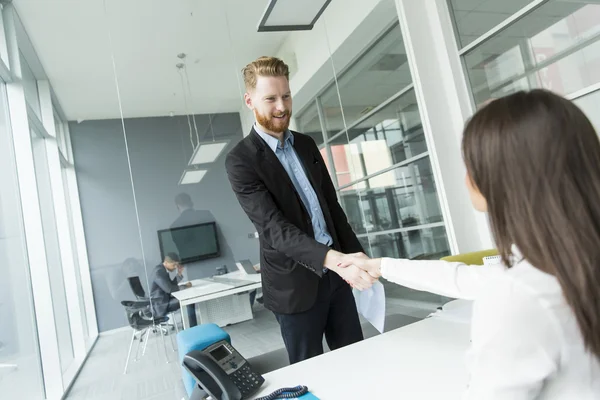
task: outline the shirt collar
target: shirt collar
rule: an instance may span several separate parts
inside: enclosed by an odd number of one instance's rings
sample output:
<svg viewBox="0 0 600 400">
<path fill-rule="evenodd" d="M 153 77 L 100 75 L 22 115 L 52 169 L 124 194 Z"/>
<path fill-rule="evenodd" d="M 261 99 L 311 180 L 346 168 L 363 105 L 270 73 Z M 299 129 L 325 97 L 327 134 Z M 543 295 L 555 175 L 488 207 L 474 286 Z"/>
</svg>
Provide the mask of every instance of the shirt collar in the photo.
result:
<svg viewBox="0 0 600 400">
<path fill-rule="evenodd" d="M 281 149 L 279 140 L 260 129 L 256 123 L 254 125 L 254 129 L 257 133 L 266 143 L 271 149 L 275 154 L 276 152 L 278 145 Z M 294 136 L 288 128 L 284 135 L 284 143 L 289 142 L 289 144 L 293 146 L 294 142 Z"/>
</svg>

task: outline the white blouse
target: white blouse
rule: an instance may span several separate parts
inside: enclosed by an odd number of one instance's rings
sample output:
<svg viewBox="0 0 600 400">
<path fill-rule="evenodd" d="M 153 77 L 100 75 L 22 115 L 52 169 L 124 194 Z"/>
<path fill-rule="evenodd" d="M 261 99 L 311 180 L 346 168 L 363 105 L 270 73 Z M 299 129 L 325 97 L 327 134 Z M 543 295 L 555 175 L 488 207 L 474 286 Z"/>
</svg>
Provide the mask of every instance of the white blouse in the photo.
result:
<svg viewBox="0 0 600 400">
<path fill-rule="evenodd" d="M 467 356 L 467 366 L 471 380 L 465 391 L 464 400 L 503 400 L 546 399 L 577 400 L 600 399 L 600 361 L 585 350 L 582 338 L 573 313 L 566 302 L 556 278 L 535 268 L 525 261 L 521 261 L 508 270 L 502 264 L 486 266 L 472 266 L 442 261 L 413 261 L 383 258 L 381 265 L 382 276 L 388 280 L 407 287 L 455 298 L 474 300 L 471 333 L 472 344 Z"/>
</svg>

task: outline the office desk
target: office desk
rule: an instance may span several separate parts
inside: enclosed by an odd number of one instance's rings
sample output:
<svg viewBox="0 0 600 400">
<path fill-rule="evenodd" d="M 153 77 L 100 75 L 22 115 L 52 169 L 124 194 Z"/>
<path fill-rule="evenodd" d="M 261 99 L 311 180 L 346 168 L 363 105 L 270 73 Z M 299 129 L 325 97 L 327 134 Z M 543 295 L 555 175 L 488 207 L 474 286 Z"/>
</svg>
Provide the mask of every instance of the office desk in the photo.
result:
<svg viewBox="0 0 600 400">
<path fill-rule="evenodd" d="M 203 303 L 208 301 L 222 298 L 257 289 L 261 287 L 261 278 L 260 274 L 247 275 L 240 272 L 234 272 L 228 274 L 220 275 L 205 279 L 191 280 L 192 287 L 184 289 L 173 293 L 173 296 L 178 299 L 182 310 L 186 306 L 192 304 Z M 241 322 L 243 320 L 252 318 L 249 300 L 247 303 L 247 314 L 250 317 L 241 320 L 233 319 L 229 323 Z M 188 327 L 187 312 L 181 312 L 184 329 Z M 199 323 L 207 323 L 200 318 Z M 226 309 L 222 311 L 226 313 L 230 310 Z M 202 309 L 200 312 L 202 318 Z"/>
<path fill-rule="evenodd" d="M 397 399 L 440 400 L 459 400 L 467 382 L 467 375 L 464 363 L 465 354 L 470 342 L 470 325 L 463 323 L 435 318 L 429 318 L 317 357 L 265 374 L 265 383 L 256 397 L 264 396 L 282 387 L 291 387 L 302 384 L 307 386 L 312 393 L 322 400 Z"/>
</svg>

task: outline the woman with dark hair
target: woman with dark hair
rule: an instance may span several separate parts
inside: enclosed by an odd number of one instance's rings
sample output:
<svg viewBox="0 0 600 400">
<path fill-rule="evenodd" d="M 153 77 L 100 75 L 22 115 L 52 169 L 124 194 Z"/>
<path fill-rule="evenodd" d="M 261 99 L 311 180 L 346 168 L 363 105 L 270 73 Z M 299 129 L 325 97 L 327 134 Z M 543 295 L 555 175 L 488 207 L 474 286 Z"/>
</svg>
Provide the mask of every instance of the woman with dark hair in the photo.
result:
<svg viewBox="0 0 600 400">
<path fill-rule="evenodd" d="M 600 142 L 592 125 L 580 109 L 568 100 L 544 90 L 532 90 L 494 100 L 478 111 L 466 125 L 463 137 L 463 154 L 467 172 L 466 183 L 474 206 L 478 211 L 487 212 L 492 232 L 503 262 L 496 266 L 474 266 L 441 261 L 415 261 L 392 259 L 369 259 L 362 254 L 348 255 L 342 266 L 354 264 L 376 277 L 383 277 L 400 285 L 453 297 L 474 300 L 472 320 L 472 343 L 468 359 L 470 381 L 465 398 L 481 400 L 506 399 L 572 399 L 577 400 L 600 399 Z"/>
</svg>

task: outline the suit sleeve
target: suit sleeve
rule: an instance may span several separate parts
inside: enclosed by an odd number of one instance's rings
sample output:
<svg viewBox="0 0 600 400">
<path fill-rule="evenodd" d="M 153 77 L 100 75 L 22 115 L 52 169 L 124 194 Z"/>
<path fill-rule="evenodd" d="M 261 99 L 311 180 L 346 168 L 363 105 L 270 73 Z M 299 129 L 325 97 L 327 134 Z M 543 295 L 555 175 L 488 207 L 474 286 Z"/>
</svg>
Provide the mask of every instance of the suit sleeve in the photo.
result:
<svg viewBox="0 0 600 400">
<path fill-rule="evenodd" d="M 165 293 L 171 293 L 175 292 L 179 290 L 177 276 L 174 280 L 169 279 L 169 275 L 166 272 L 158 274 L 157 275 L 155 282 Z"/>
<path fill-rule="evenodd" d="M 321 154 L 313 141 L 321 168 L 322 180 L 322 188 L 334 225 L 342 252 L 349 253 L 364 252 L 362 245 L 348 222 L 347 217 L 337 199 L 337 194 L 330 176 Z"/>
<path fill-rule="evenodd" d="M 226 160 L 226 169 L 231 186 L 242 208 L 256 228 L 258 233 L 265 242 L 277 251 L 298 262 L 319 276 L 322 276 L 325 257 L 330 248 L 316 241 L 293 224 L 284 216 L 261 179 L 257 175 L 253 167 L 243 160 L 237 154 L 229 153 Z"/>
</svg>

